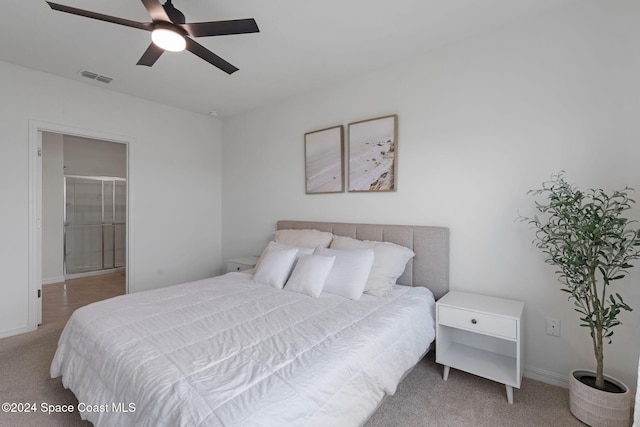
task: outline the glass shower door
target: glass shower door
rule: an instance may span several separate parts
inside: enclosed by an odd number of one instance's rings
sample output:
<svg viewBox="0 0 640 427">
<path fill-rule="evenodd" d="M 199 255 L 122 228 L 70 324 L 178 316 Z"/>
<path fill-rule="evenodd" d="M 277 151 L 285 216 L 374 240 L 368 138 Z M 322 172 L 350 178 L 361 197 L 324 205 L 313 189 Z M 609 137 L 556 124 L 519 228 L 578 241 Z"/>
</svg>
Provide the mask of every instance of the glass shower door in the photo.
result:
<svg viewBox="0 0 640 427">
<path fill-rule="evenodd" d="M 64 238 L 65 250 L 64 270 L 65 274 L 73 274 L 106 269 L 111 269 L 125 266 L 126 230 L 126 180 L 117 178 L 87 177 L 65 176 L 65 211 Z"/>
</svg>

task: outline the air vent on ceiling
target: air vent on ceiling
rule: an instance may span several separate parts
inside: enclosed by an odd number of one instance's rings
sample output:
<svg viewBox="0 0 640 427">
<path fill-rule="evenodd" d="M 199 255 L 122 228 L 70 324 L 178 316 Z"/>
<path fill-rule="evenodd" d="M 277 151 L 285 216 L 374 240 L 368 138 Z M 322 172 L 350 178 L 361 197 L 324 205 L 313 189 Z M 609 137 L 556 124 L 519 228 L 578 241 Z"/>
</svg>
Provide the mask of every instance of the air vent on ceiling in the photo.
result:
<svg viewBox="0 0 640 427">
<path fill-rule="evenodd" d="M 96 76 L 96 80 L 105 83 L 109 83 L 113 80 L 112 78 L 100 75 L 97 78 Z"/>
<path fill-rule="evenodd" d="M 87 78 L 99 81 L 103 83 L 110 84 L 113 79 L 113 78 L 95 73 L 87 70 L 80 70 L 80 75 Z"/>
</svg>

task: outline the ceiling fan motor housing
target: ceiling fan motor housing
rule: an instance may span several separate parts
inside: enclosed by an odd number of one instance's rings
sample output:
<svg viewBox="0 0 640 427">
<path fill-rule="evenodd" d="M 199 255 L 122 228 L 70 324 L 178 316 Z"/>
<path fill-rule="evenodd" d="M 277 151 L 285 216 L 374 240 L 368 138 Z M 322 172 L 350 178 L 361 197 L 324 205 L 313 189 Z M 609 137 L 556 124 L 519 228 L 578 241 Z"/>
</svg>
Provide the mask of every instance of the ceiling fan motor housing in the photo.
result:
<svg viewBox="0 0 640 427">
<path fill-rule="evenodd" d="M 153 29 L 164 29 L 172 31 L 177 33 L 183 36 L 183 37 L 188 35 L 187 31 L 183 28 L 177 25 L 170 23 L 162 21 L 157 21 L 153 22 Z"/>
</svg>

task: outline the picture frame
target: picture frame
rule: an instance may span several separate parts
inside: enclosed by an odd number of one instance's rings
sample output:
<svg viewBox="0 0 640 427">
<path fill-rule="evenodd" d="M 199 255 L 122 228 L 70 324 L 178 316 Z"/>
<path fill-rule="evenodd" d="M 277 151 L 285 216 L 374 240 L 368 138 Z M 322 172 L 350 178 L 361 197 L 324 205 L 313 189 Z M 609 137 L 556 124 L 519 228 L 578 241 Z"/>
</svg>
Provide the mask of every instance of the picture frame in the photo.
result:
<svg viewBox="0 0 640 427">
<path fill-rule="evenodd" d="M 390 115 L 349 123 L 348 127 L 349 139 L 349 192 L 392 192 L 397 190 L 397 154 L 398 144 L 397 137 L 398 115 Z"/>
<path fill-rule="evenodd" d="M 316 194 L 337 193 L 344 192 L 344 126 L 341 125 L 306 133 L 304 136 L 305 150 L 305 182 L 306 194 Z"/>
</svg>

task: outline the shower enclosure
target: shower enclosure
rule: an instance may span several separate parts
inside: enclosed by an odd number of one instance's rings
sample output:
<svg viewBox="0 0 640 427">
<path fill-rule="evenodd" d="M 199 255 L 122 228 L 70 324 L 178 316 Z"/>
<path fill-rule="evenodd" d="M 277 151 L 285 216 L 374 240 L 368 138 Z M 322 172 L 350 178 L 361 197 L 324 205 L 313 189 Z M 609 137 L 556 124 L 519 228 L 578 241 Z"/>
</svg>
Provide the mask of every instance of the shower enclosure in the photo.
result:
<svg viewBox="0 0 640 427">
<path fill-rule="evenodd" d="M 75 176 L 66 175 L 65 181 L 64 244 L 64 274 L 67 275 L 120 268 L 126 266 L 126 178 Z"/>
</svg>

